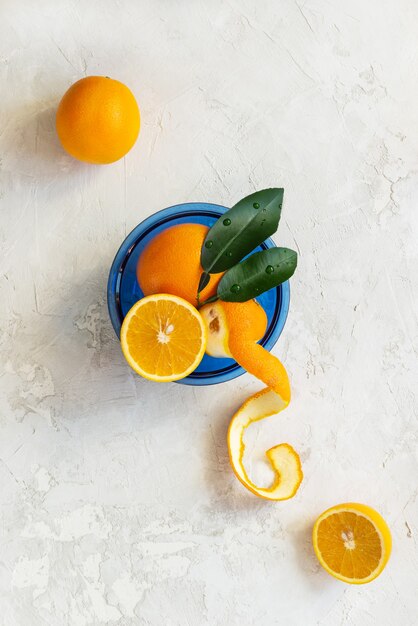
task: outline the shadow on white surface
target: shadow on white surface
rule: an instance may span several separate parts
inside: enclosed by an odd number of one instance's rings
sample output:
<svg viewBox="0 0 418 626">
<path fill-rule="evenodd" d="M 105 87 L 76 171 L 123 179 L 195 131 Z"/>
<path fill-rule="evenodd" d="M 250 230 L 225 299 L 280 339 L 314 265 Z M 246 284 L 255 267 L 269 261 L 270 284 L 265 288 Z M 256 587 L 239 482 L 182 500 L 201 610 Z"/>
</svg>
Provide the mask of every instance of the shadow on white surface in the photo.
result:
<svg viewBox="0 0 418 626">
<path fill-rule="evenodd" d="M 21 113 L 14 113 L 13 120 L 6 128 L 3 139 L 5 147 L 5 164 L 7 169 L 31 181 L 41 179 L 44 183 L 46 179 L 54 180 L 62 176 L 67 186 L 70 177 L 77 177 L 81 174 L 94 173 L 100 167 L 78 161 L 66 153 L 61 145 L 56 132 L 55 123 L 55 118 L 58 102 L 39 111 L 39 103 L 32 106 L 25 106 Z"/>
<path fill-rule="evenodd" d="M 306 573 L 306 584 L 308 584 L 317 590 L 323 589 L 328 583 L 332 586 L 335 582 L 322 568 L 317 559 L 312 544 L 312 529 L 315 521 L 314 517 L 309 518 L 305 515 L 302 522 L 291 528 L 286 528 L 291 538 L 294 548 L 294 554 L 301 570 Z"/>
</svg>

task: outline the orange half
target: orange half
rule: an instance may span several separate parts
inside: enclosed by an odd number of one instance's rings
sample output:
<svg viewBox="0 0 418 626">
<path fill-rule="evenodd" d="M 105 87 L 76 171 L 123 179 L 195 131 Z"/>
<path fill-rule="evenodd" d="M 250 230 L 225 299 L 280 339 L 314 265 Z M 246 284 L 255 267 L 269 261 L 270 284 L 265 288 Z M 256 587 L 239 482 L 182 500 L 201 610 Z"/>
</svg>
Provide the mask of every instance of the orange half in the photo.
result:
<svg viewBox="0 0 418 626">
<path fill-rule="evenodd" d="M 348 503 L 335 506 L 324 512 L 316 521 L 313 530 L 313 546 L 317 557 L 321 564 L 327 572 L 336 578 L 347 583 L 360 584 L 371 582 L 382 572 L 390 556 L 391 550 L 391 534 L 386 522 L 378 512 L 366 505 L 355 503 Z"/>
<path fill-rule="evenodd" d="M 195 307 L 185 300 L 176 296 L 165 294 L 156 294 L 144 298 L 137 302 L 130 310 L 126 316 L 122 325 L 120 339 L 123 353 L 128 363 L 136 373 L 150 380 L 157 382 L 168 382 L 178 380 L 187 376 L 196 369 L 203 357 L 207 341 L 207 332 L 201 316 Z"/>
</svg>

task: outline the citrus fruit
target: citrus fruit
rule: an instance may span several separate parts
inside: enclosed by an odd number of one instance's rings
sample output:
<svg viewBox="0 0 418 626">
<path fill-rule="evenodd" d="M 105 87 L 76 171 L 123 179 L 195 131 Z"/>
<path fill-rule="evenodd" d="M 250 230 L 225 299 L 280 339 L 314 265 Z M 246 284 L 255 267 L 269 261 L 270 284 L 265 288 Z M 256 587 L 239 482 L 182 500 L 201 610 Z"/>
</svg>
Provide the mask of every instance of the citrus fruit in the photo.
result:
<svg viewBox="0 0 418 626">
<path fill-rule="evenodd" d="M 214 303 L 205 305 L 200 310 L 208 329 L 208 342 L 206 351 L 210 356 L 223 358 L 232 357 L 231 351 L 229 345 L 230 333 L 233 337 L 235 333 L 239 335 L 241 340 L 255 342 L 260 340 L 263 336 L 267 327 L 267 317 L 263 308 L 254 300 L 241 303 L 224 302 L 218 301 Z"/>
<path fill-rule="evenodd" d="M 59 104 L 56 117 L 56 126 L 58 135 L 63 147 L 67 152 L 78 160 L 99 164 L 106 164 L 116 161 L 126 155 L 133 146 L 139 134 L 140 122 L 140 115 L 138 106 L 134 96 L 127 86 L 116 80 L 102 76 L 90 76 L 77 81 L 67 90 Z"/>
<path fill-rule="evenodd" d="M 363 584 L 374 580 L 383 570 L 390 556 L 391 550 L 391 536 L 390 531 L 386 523 L 379 513 L 369 506 L 356 503 L 345 503 L 333 507 L 324 512 L 316 521 L 313 530 L 313 546 L 320 563 L 329 574 L 342 581 L 354 584 Z"/>
<path fill-rule="evenodd" d="M 150 380 L 158 382 L 168 382 L 178 380 L 187 376 L 198 366 L 204 355 L 207 338 L 206 328 L 198 311 L 187 301 L 176 296 L 165 294 L 156 294 L 144 298 L 137 302 L 130 310 L 123 321 L 120 338 L 123 353 L 128 363 L 136 373 Z"/>
<path fill-rule="evenodd" d="M 209 355 L 217 357 L 231 357 L 247 371 L 258 378 L 288 401 L 290 400 L 290 386 L 286 371 L 280 360 L 256 342 L 262 338 L 267 328 L 267 317 L 263 308 L 254 300 L 241 303 L 223 302 L 219 301 L 203 306 L 200 311 L 207 327 L 208 333 L 208 343 L 206 351 Z"/>
<path fill-rule="evenodd" d="M 209 228 L 200 224 L 187 223 L 173 226 L 157 234 L 147 245 L 141 255 L 137 267 L 137 276 L 138 282 L 144 294 L 148 295 L 156 293 L 171 293 L 187 300 L 192 304 L 197 305 L 197 293 L 199 282 L 203 269 L 200 264 L 200 257 L 202 245 Z M 222 274 L 216 274 L 211 276 L 210 282 L 200 294 L 200 298 L 202 302 L 216 293 L 217 286 Z"/>
<path fill-rule="evenodd" d="M 244 436 L 246 428 L 252 423 L 277 413 L 286 408 L 290 401 L 290 384 L 286 370 L 278 358 L 271 354 L 256 342 L 264 336 L 267 326 L 267 317 L 263 308 L 254 300 L 241 303 L 235 303 L 219 301 L 204 305 L 200 311 L 206 325 L 208 336 L 206 352 L 213 357 L 232 357 L 245 369 L 263 381 L 267 387 L 249 398 L 233 416 L 229 427 L 227 441 L 230 461 L 233 471 L 242 484 L 257 496 L 271 500 L 285 500 L 295 495 L 303 479 L 303 475 L 299 456 L 290 444 L 278 444 L 265 453 L 274 473 L 272 484 L 267 488 L 262 488 L 253 483 L 244 467 L 244 457 L 245 449 Z"/>
</svg>

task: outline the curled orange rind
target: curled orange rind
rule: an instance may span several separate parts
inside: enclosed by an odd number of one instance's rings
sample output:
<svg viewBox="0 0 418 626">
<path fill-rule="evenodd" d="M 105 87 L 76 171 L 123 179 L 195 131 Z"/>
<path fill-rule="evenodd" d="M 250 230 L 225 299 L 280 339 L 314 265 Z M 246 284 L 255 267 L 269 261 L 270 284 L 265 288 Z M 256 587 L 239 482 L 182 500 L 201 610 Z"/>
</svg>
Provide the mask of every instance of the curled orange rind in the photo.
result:
<svg viewBox="0 0 418 626">
<path fill-rule="evenodd" d="M 271 486 L 267 488 L 260 488 L 251 481 L 244 467 L 244 454 L 245 450 L 244 435 L 246 429 L 250 424 L 282 411 L 288 406 L 288 402 L 271 389 L 267 388 L 250 397 L 234 415 L 230 423 L 227 440 L 230 460 L 234 473 L 243 485 L 257 496 L 271 500 L 287 500 L 295 495 L 301 483 L 303 476 L 300 460 L 293 447 L 286 443 L 277 445 L 269 449 L 266 454 L 275 475 Z"/>
<path fill-rule="evenodd" d="M 268 387 L 248 398 L 233 416 L 229 427 L 227 441 L 230 460 L 235 475 L 246 488 L 259 497 L 276 501 L 289 499 L 295 495 L 303 479 L 303 474 L 300 459 L 294 448 L 285 442 L 269 449 L 266 454 L 274 473 L 274 478 L 269 488 L 259 487 L 250 479 L 244 465 L 245 444 L 244 439 L 245 430 L 253 423 L 280 412 L 288 406 L 291 396 L 289 379 L 285 368 L 279 360 L 256 342 L 264 335 L 267 322 L 264 310 L 254 300 L 243 303 L 233 303 L 219 302 L 204 306 L 201 310 L 202 316 L 206 323 L 208 331 L 208 353 L 214 356 L 233 357 L 242 367 L 265 383 Z"/>
</svg>

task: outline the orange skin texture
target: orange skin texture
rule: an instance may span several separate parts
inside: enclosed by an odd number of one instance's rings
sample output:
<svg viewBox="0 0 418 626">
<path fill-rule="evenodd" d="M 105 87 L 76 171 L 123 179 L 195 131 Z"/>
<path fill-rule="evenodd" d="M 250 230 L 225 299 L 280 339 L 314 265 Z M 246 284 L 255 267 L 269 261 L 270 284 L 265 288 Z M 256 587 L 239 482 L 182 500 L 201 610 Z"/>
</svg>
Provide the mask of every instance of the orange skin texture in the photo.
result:
<svg viewBox="0 0 418 626">
<path fill-rule="evenodd" d="M 245 429 L 253 422 L 261 420 L 286 408 L 290 401 L 290 384 L 286 370 L 281 361 L 257 343 L 265 334 L 268 321 L 264 310 L 254 299 L 243 303 L 220 303 L 225 313 L 229 333 L 228 340 L 229 349 L 233 357 L 242 367 L 265 383 L 267 387 L 249 398 L 232 418 L 228 432 L 228 447 L 231 465 L 236 476 L 247 489 L 259 497 L 274 501 L 289 499 L 295 495 L 303 479 L 303 474 L 299 456 L 289 444 L 280 444 L 267 451 L 266 455 L 275 474 L 275 478 L 269 489 L 259 488 L 251 481 L 244 467 L 244 457 L 245 445 L 243 439 Z M 237 448 L 236 429 L 242 414 L 251 406 L 253 407 L 253 415 L 247 417 L 247 423 L 243 423 L 238 450 Z M 280 451 L 286 450 L 293 459 L 294 469 L 290 470 L 286 463 L 281 466 L 274 454 Z M 294 471 L 291 491 L 280 492 L 282 480 L 289 480 L 289 471 Z M 277 404 L 268 404 L 266 408 L 258 402 L 273 392 L 277 395 Z"/>
<path fill-rule="evenodd" d="M 277 357 L 268 352 L 260 345 L 256 343 L 240 344 L 230 337 L 229 344 L 231 352 L 235 359 L 241 367 L 261 380 L 271 389 L 281 396 L 284 401 L 288 404 L 291 398 L 290 384 L 286 369 Z"/>
<path fill-rule="evenodd" d="M 228 431 L 228 448 L 231 465 L 238 480 L 250 491 L 259 497 L 272 501 L 282 501 L 295 496 L 303 479 L 303 473 L 299 456 L 289 444 L 283 443 L 272 447 L 266 453 L 275 475 L 274 480 L 269 488 L 262 488 L 253 483 L 244 466 L 244 455 L 245 451 L 244 434 L 247 427 L 252 423 L 284 410 L 290 402 L 291 394 L 289 379 L 285 368 L 278 358 L 270 353 L 257 343 L 264 335 L 267 329 L 268 321 L 265 311 L 254 299 L 243 303 L 235 303 L 219 301 L 213 305 L 208 304 L 203 313 L 210 332 L 219 334 L 219 341 L 222 351 L 229 353 L 225 348 L 226 342 L 232 356 L 242 367 L 265 383 L 267 387 L 250 397 L 233 416 Z M 211 330 L 211 325 L 217 318 L 218 322 Z"/>
<path fill-rule="evenodd" d="M 250 341 L 254 342 L 259 341 L 264 335 L 268 324 L 267 316 L 262 306 L 258 304 L 255 300 L 250 300 L 242 303 L 226 302 L 221 303 L 227 319 L 229 331 L 229 341 L 234 337 L 243 341 Z"/>
<path fill-rule="evenodd" d="M 289 379 L 286 370 L 281 361 L 256 342 L 264 336 L 267 328 L 267 317 L 263 308 L 254 300 L 243 303 L 235 303 L 221 302 L 227 318 L 229 330 L 229 348 L 234 358 L 241 367 L 261 380 L 282 397 L 285 402 L 290 402 L 291 395 Z"/>
<path fill-rule="evenodd" d="M 164 293 L 172 294 L 183 298 L 195 306 L 197 305 L 197 289 L 203 269 L 200 263 L 201 248 L 209 228 L 203 225 L 190 223 L 176 225 L 166 229 L 154 237 L 149 243 L 140 256 L 137 268 L 137 277 L 139 285 L 145 295 Z M 219 282 L 223 273 L 212 275 L 209 283 L 201 293 L 199 298 L 202 302 L 215 294 Z"/>
<path fill-rule="evenodd" d="M 139 133 L 140 125 L 140 112 L 134 96 L 127 86 L 116 80 L 102 76 L 90 76 L 77 81 L 67 90 L 59 104 L 56 116 L 56 127 L 59 139 L 63 147 L 70 155 L 79 160 L 97 164 L 105 164 L 114 162 L 126 155 L 135 143 Z"/>
</svg>

